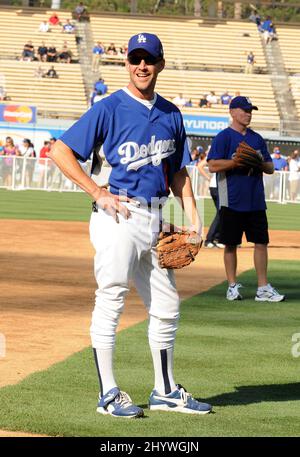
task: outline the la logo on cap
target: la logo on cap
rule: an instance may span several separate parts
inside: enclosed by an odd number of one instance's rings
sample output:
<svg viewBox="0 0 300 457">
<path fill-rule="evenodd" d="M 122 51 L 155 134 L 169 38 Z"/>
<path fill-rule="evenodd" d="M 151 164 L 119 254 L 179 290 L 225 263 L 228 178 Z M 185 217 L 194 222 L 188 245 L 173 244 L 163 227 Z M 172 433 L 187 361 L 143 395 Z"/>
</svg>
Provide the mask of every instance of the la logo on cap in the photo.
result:
<svg viewBox="0 0 300 457">
<path fill-rule="evenodd" d="M 247 102 L 250 104 L 252 104 L 252 103 L 249 97 L 246 97 Z"/>
<path fill-rule="evenodd" d="M 143 34 L 139 34 L 138 37 L 138 43 L 145 43 L 147 41 L 145 36 Z"/>
</svg>

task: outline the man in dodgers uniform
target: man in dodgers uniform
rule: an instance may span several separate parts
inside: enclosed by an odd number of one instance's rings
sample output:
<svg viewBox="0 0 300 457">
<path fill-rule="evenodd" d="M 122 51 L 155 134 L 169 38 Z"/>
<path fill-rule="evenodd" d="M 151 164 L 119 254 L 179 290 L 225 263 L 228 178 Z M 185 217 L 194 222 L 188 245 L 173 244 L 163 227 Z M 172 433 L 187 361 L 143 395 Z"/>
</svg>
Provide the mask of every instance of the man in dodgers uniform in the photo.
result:
<svg viewBox="0 0 300 457">
<path fill-rule="evenodd" d="M 280 294 L 268 283 L 267 274 L 267 265 L 268 259 L 267 246 L 269 242 L 267 217 L 262 172 L 269 174 L 274 173 L 274 167 L 264 139 L 257 133 L 248 127 L 252 117 L 252 111 L 259 109 L 252 104 L 248 97 L 238 96 L 231 100 L 229 108 L 232 119 L 231 126 L 223 130 L 214 138 L 207 158 L 210 172 L 217 172 L 218 198 L 220 213 L 220 231 L 219 242 L 225 244 L 224 259 L 226 273 L 228 282 L 227 299 L 231 301 L 243 299 L 239 291 L 241 285 L 236 283 L 237 263 L 237 246 L 241 244 L 243 232 L 245 232 L 247 241 L 254 243 L 254 261 L 257 277 L 258 286 L 255 299 L 257 301 L 279 302 L 284 300 L 285 296 Z M 245 142 L 263 157 L 262 170 L 258 172 L 252 172 L 236 166 L 233 157 L 240 142 Z"/>
<path fill-rule="evenodd" d="M 149 409 L 204 414 L 211 412 L 211 406 L 196 400 L 179 384 L 175 383 L 173 376 L 173 351 L 179 313 L 179 299 L 175 284 L 173 271 L 160 268 L 154 247 L 161 227 L 161 202 L 169 195 L 169 188 L 178 197 L 192 225 L 191 229 L 200 236 L 202 227 L 195 203 L 190 180 L 185 167 L 191 161 L 181 114 L 177 107 L 154 92 L 157 77 L 165 65 L 162 45 L 157 35 L 143 33 L 133 36 L 129 41 L 126 65 L 130 80 L 129 85 L 97 103 L 62 136 L 51 153 L 51 157 L 67 177 L 71 179 L 90 195 L 94 201 L 90 224 L 90 238 L 96 252 L 94 268 L 98 286 L 90 331 L 100 386 L 98 413 L 128 418 L 144 416 L 143 409 L 133 404 L 128 394 L 120 390 L 115 380 L 113 370 L 113 354 L 117 324 L 124 305 L 124 299 L 129 289 L 129 280 L 133 279 L 149 313 L 148 335 L 155 373 L 154 388 L 149 399 Z M 112 168 L 109 180 L 109 189 L 97 185 L 101 164 L 99 148 Z M 93 154 L 92 177 L 87 176 L 82 170 L 76 159 L 85 161 Z"/>
</svg>

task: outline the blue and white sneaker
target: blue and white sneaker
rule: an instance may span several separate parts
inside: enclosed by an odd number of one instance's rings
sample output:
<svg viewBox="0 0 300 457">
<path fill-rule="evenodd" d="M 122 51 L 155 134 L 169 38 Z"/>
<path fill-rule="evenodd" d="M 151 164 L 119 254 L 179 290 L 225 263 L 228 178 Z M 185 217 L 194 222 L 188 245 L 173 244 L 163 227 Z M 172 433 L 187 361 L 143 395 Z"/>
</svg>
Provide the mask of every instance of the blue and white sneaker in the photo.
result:
<svg viewBox="0 0 300 457">
<path fill-rule="evenodd" d="M 276 289 L 271 286 L 271 284 L 267 284 L 264 288 L 257 289 L 257 292 L 254 300 L 264 302 L 266 301 L 269 302 L 281 302 L 285 300 L 285 295 L 281 295 Z"/>
<path fill-rule="evenodd" d="M 237 283 L 233 285 L 228 287 L 226 295 L 227 300 L 231 301 L 238 300 L 242 300 L 243 296 L 239 293 L 239 289 L 244 286 L 240 285 L 242 284 Z"/>
<path fill-rule="evenodd" d="M 99 400 L 97 411 L 99 413 L 106 415 L 108 414 L 114 417 L 127 418 L 134 418 L 143 417 L 144 413 L 143 409 L 133 404 L 131 399 L 127 393 L 123 392 L 117 387 L 110 389 L 104 396 L 102 396 Z"/>
<path fill-rule="evenodd" d="M 171 411 L 192 414 L 206 414 L 212 412 L 212 406 L 209 404 L 200 402 L 194 399 L 190 393 L 187 393 L 183 386 L 177 383 L 177 389 L 169 394 L 164 396 L 159 394 L 156 390 L 153 390 L 150 396 L 149 401 L 149 409 L 154 410 Z"/>
</svg>

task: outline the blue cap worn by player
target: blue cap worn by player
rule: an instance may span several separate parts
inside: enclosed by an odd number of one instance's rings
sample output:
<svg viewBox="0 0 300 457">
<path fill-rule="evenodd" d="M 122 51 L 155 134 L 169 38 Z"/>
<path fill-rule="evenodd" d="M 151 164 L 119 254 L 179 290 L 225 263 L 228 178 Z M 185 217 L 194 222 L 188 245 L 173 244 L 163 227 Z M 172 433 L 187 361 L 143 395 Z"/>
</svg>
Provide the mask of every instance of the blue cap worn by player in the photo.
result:
<svg viewBox="0 0 300 457">
<path fill-rule="evenodd" d="M 234 98 L 233 98 L 230 103 L 230 109 L 240 108 L 246 110 L 250 109 L 253 110 L 258 110 L 258 107 L 253 105 L 252 104 L 251 100 L 247 97 L 242 96 L 238 96 Z"/>
<path fill-rule="evenodd" d="M 128 55 L 134 51 L 138 49 L 142 49 L 146 51 L 154 57 L 159 58 L 163 58 L 163 49 L 162 44 L 160 40 L 156 35 L 148 33 L 141 33 L 131 37 L 128 44 Z"/>
</svg>

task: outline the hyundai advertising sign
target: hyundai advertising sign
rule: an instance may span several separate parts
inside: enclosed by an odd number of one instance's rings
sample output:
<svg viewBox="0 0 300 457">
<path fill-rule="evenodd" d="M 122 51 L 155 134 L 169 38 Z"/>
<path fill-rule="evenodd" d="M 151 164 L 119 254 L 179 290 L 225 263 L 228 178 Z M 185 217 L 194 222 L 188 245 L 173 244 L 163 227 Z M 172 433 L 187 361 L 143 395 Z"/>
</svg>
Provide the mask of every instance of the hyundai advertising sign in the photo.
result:
<svg viewBox="0 0 300 457">
<path fill-rule="evenodd" d="M 211 135 L 213 136 L 229 126 L 229 117 L 218 117 L 199 115 L 191 115 L 183 114 L 184 125 L 187 134 L 202 135 Z"/>
</svg>

